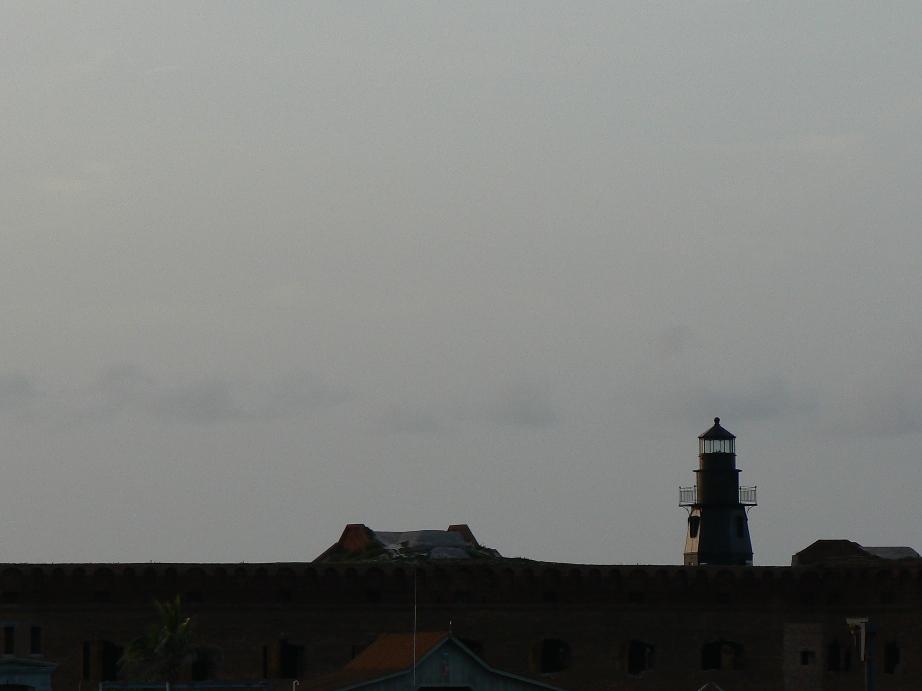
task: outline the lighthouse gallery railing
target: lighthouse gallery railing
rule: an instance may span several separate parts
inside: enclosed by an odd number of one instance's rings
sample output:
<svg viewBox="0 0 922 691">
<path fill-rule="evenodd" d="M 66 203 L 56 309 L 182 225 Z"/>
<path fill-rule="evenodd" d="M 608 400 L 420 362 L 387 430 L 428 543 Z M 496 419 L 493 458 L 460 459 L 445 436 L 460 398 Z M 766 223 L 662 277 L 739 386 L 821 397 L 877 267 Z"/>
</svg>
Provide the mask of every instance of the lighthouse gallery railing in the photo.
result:
<svg viewBox="0 0 922 691">
<path fill-rule="evenodd" d="M 739 489 L 738 499 L 740 504 L 744 506 L 757 506 L 757 490 L 756 486 L 741 486 Z M 680 497 L 679 506 L 691 506 L 697 504 L 697 486 L 680 487 Z"/>
</svg>

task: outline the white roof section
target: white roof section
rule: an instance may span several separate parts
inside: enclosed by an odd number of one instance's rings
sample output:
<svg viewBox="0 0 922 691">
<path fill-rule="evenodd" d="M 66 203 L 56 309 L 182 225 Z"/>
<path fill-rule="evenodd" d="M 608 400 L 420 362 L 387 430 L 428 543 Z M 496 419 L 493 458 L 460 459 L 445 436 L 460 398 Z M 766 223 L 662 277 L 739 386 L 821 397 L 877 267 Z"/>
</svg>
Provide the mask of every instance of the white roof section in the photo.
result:
<svg viewBox="0 0 922 691">
<path fill-rule="evenodd" d="M 912 548 L 903 546 L 894 546 L 872 547 L 862 546 L 862 549 L 876 557 L 891 560 L 895 560 L 908 558 L 915 559 L 920 558 L 919 553 Z"/>
<path fill-rule="evenodd" d="M 431 559 L 468 558 L 468 550 L 471 546 L 460 533 L 451 531 L 427 530 L 401 532 L 373 531 L 375 536 L 389 553 L 407 555 L 428 553 Z"/>
</svg>

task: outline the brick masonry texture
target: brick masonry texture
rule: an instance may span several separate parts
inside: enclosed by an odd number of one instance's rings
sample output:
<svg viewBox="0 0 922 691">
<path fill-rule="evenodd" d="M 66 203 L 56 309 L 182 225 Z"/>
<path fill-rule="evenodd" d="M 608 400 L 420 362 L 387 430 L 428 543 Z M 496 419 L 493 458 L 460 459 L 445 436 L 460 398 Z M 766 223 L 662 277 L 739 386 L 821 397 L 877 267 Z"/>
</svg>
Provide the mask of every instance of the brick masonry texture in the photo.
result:
<svg viewBox="0 0 922 691">
<path fill-rule="evenodd" d="M 819 567 L 585 566 L 498 559 L 404 564 L 381 563 L 0 565 L 0 620 L 15 627 L 15 657 L 30 657 L 30 627 L 41 626 L 41 653 L 32 657 L 60 665 L 51 680 L 55 689 L 95 688 L 103 666 L 86 662 L 85 643 L 125 645 L 157 621 L 152 602 L 182 596 L 184 613 L 193 617 L 200 640 L 222 647 L 225 658 L 213 673 L 216 680 L 257 681 L 268 671 L 273 687 L 289 689 L 292 678 L 273 678 L 273 649 L 282 639 L 303 649 L 297 664 L 297 677 L 308 690 L 310 678 L 339 669 L 381 633 L 413 631 L 415 596 L 419 631 L 451 630 L 459 639 L 471 642 L 489 665 L 574 690 L 597 691 L 609 689 L 695 690 L 712 680 L 728 691 L 794 689 L 863 689 L 862 665 L 852 651 L 849 669 L 831 670 L 827 655 L 831 645 L 852 650 L 845 617 L 874 616 L 878 624 L 878 689 L 918 689 L 922 681 L 922 565 L 918 562 Z M 541 643 L 546 640 L 565 641 L 570 653 L 562 670 L 544 673 L 541 668 Z M 650 668 L 630 675 L 622 653 L 631 640 L 654 646 Z M 729 669 L 703 669 L 703 647 L 711 644 L 735 654 L 721 658 Z M 899 664 L 884 674 L 883 651 L 888 642 L 899 649 Z"/>
</svg>

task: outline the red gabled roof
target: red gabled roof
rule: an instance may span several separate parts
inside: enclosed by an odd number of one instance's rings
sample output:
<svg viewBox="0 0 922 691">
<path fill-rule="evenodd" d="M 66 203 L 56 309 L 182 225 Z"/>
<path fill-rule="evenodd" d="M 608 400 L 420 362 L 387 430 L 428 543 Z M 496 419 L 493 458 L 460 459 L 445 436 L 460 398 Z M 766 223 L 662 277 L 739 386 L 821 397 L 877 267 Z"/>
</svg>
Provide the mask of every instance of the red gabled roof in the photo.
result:
<svg viewBox="0 0 922 691">
<path fill-rule="evenodd" d="M 305 680 L 303 688 L 307 691 L 338 691 L 344 689 L 361 688 L 372 682 L 379 683 L 408 675 L 414 664 L 414 639 L 415 643 L 415 660 L 417 664 L 423 663 L 428 656 L 433 655 L 449 640 L 465 651 L 474 664 L 478 664 L 489 673 L 518 680 L 531 687 L 548 689 L 552 691 L 564 690 L 541 681 L 493 669 L 488 666 L 448 632 L 417 632 L 419 633 L 382 634 L 367 648 L 340 671 Z"/>
<path fill-rule="evenodd" d="M 414 665 L 414 633 L 392 633 L 381 635 L 366 649 L 343 668 L 346 669 L 371 669 L 385 671 L 394 671 L 408 669 Z M 417 661 L 448 636 L 448 632 L 416 632 L 415 658 Z"/>
<path fill-rule="evenodd" d="M 305 682 L 305 689 L 312 691 L 332 691 L 412 668 L 414 660 L 413 633 L 383 634 L 341 670 Z M 416 632 L 416 658 L 417 662 L 450 635 L 446 632 Z"/>
</svg>

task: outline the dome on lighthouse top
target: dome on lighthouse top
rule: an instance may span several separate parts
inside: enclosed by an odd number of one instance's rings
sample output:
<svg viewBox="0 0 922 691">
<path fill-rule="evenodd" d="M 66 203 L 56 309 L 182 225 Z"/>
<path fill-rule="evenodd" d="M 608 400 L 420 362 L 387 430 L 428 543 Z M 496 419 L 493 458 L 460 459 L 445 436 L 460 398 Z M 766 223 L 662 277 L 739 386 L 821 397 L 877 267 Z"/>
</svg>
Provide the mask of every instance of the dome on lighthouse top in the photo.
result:
<svg viewBox="0 0 922 691">
<path fill-rule="evenodd" d="M 731 440 L 737 437 L 728 431 L 721 426 L 719 417 L 714 417 L 714 425 L 708 430 L 699 436 L 699 439 L 706 440 Z"/>
<path fill-rule="evenodd" d="M 721 426 L 719 418 L 714 418 L 714 425 L 707 431 L 699 436 L 699 454 L 724 453 L 735 454 L 735 441 L 736 437 Z"/>
</svg>

